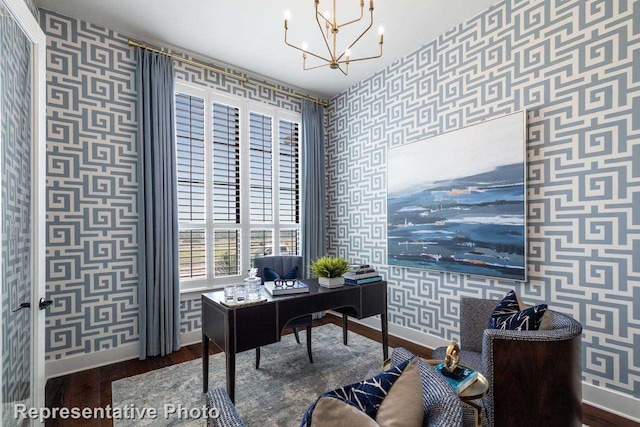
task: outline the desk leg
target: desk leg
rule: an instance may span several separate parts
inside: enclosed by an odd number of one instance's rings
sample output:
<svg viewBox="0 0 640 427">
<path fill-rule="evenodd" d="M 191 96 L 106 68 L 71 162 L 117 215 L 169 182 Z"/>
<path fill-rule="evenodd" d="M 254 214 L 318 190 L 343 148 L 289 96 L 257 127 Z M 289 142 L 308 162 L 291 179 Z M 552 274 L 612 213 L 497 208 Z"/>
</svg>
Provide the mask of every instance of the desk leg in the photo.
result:
<svg viewBox="0 0 640 427">
<path fill-rule="evenodd" d="M 348 345 L 348 316 L 345 314 L 343 314 L 342 317 L 343 338 L 343 343 L 344 345 Z"/>
<path fill-rule="evenodd" d="M 226 356 L 226 372 L 227 388 L 227 392 L 232 402 L 235 403 L 235 369 L 236 355 L 233 349 L 227 349 Z"/>
<path fill-rule="evenodd" d="M 208 389 L 208 382 L 209 360 L 209 338 L 202 332 L 202 348 L 203 370 L 203 393 L 207 393 Z"/>
<path fill-rule="evenodd" d="M 381 330 L 382 334 L 383 354 L 383 360 L 387 360 L 388 358 L 388 328 L 387 315 L 386 311 L 382 313 L 381 314 Z"/>
</svg>

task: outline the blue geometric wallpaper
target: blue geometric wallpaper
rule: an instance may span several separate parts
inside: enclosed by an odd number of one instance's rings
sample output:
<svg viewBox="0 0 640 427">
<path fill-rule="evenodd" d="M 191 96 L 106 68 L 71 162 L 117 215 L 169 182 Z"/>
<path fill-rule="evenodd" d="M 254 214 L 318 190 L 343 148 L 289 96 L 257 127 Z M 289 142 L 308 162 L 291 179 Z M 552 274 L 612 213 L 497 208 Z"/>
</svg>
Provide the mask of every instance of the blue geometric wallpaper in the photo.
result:
<svg viewBox="0 0 640 427">
<path fill-rule="evenodd" d="M 328 217 L 330 251 L 356 262 L 370 262 L 383 272 L 390 285 L 390 322 L 449 340 L 459 338 L 459 302 L 461 297 L 501 298 L 513 287 L 528 304 L 547 302 L 551 308 L 571 315 L 583 323 L 582 358 L 584 382 L 640 398 L 640 2 L 620 0 L 506 0 L 490 8 L 334 98 L 328 110 Z M 386 149 L 419 140 L 522 109 L 528 110 L 527 175 L 528 283 L 520 283 L 386 266 Z"/>
<path fill-rule="evenodd" d="M 137 125 L 135 116 L 136 94 L 134 84 L 135 64 L 131 49 L 126 46 L 126 41 L 111 31 L 53 13 L 41 11 L 41 24 L 47 36 L 47 157 L 46 286 L 47 298 L 54 301 L 46 316 L 46 340 L 47 360 L 108 349 L 138 341 L 137 263 L 137 182 L 136 178 L 137 150 L 135 144 Z"/>
<path fill-rule="evenodd" d="M 135 137 L 137 131 L 134 48 L 128 46 L 126 36 L 93 24 L 41 9 L 40 23 L 47 37 L 47 196 L 46 288 L 47 298 L 56 302 L 47 312 L 46 337 L 47 360 L 57 360 L 70 356 L 111 349 L 138 341 L 137 262 L 137 152 Z M 225 92 L 300 112 L 300 100 L 253 85 L 243 85 L 237 81 L 200 68 L 175 62 L 177 78 Z M 200 293 L 182 294 L 181 303 L 181 332 L 186 333 L 201 329 Z M 287 87 L 279 86 L 281 90 L 290 91 Z"/>
</svg>

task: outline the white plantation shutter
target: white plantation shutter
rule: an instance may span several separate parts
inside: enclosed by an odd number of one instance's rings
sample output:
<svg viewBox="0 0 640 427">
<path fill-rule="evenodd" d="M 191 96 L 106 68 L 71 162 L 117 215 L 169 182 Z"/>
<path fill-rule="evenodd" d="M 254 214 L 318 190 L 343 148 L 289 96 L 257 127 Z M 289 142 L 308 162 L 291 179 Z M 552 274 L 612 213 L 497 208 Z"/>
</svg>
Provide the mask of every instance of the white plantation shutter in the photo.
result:
<svg viewBox="0 0 640 427">
<path fill-rule="evenodd" d="M 255 257 L 267 256 L 274 254 L 273 244 L 274 242 L 273 230 L 251 230 L 250 249 L 250 259 L 252 262 Z"/>
<path fill-rule="evenodd" d="M 284 229 L 280 231 L 280 251 L 281 255 L 300 255 L 300 234 L 301 234 L 299 229 Z"/>
<path fill-rule="evenodd" d="M 214 102 L 213 107 L 213 148 L 212 152 L 213 174 L 213 215 L 214 221 L 226 222 L 240 224 L 240 112 L 238 108 Z"/>
<path fill-rule="evenodd" d="M 281 222 L 299 224 L 300 214 L 300 199 L 299 188 L 300 184 L 299 173 L 299 124 L 284 120 L 279 120 L 279 195 L 278 199 L 279 207 L 279 218 Z"/>
<path fill-rule="evenodd" d="M 180 268 L 181 290 L 191 291 L 240 282 L 257 255 L 300 255 L 300 115 L 273 107 L 219 94 L 210 89 L 193 87 L 176 81 L 176 117 Z"/>
<path fill-rule="evenodd" d="M 240 274 L 240 230 L 216 230 L 214 233 L 214 260 L 215 270 L 214 277 L 226 277 Z"/>
<path fill-rule="evenodd" d="M 194 229 L 190 230 L 179 230 L 179 252 L 180 278 L 204 278 L 206 275 L 206 258 L 205 229 Z"/>
<path fill-rule="evenodd" d="M 252 222 L 272 222 L 272 200 L 273 194 L 272 171 L 272 162 L 273 158 L 272 153 L 272 118 L 268 116 L 254 112 L 250 112 L 250 179 L 251 201 L 250 209 Z"/>
<path fill-rule="evenodd" d="M 186 95 L 177 94 L 175 100 L 176 107 L 177 159 L 178 198 L 179 202 L 179 221 L 205 221 L 205 181 L 204 148 L 204 100 Z"/>
<path fill-rule="evenodd" d="M 180 229 L 179 234 L 179 256 L 180 278 L 206 278 L 205 219 L 205 196 L 204 99 L 183 94 L 176 94 L 175 101 L 176 127 L 176 149 L 178 201 L 178 213 L 179 223 L 190 223 L 201 228 L 191 229 Z"/>
</svg>

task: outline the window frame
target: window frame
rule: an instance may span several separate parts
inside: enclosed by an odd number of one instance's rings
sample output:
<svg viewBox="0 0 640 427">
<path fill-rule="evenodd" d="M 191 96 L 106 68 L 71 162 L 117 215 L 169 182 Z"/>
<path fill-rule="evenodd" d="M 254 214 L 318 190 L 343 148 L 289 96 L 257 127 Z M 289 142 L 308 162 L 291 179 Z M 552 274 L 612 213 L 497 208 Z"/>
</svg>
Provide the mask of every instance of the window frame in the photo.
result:
<svg viewBox="0 0 640 427">
<path fill-rule="evenodd" d="M 299 173 L 298 192 L 300 212 L 303 198 L 301 173 L 302 149 L 301 114 L 262 103 L 222 93 L 214 89 L 195 85 L 176 78 L 174 85 L 174 94 L 179 93 L 203 99 L 205 123 L 204 133 L 205 149 L 205 223 L 190 221 L 179 221 L 178 232 L 189 229 L 204 229 L 205 235 L 206 272 L 204 278 L 180 278 L 180 293 L 196 292 L 222 288 L 226 285 L 241 283 L 251 265 L 251 237 L 252 231 L 268 230 L 272 232 L 273 255 L 280 255 L 280 232 L 287 230 L 296 230 L 298 237 L 298 254 L 302 251 L 301 239 L 302 213 L 298 213 L 299 222 L 281 222 L 278 200 L 280 189 L 279 175 L 280 171 L 280 120 L 298 124 L 298 167 Z M 239 109 L 240 133 L 240 223 L 230 222 L 214 221 L 213 208 L 213 102 L 227 105 Z M 272 152 L 271 165 L 272 196 L 271 194 L 272 221 L 251 223 L 250 152 L 250 112 L 271 117 Z M 224 231 L 239 230 L 239 238 L 240 274 L 222 277 L 215 277 L 214 252 L 214 233 L 219 230 Z M 174 113 L 174 127 L 177 132 L 176 114 Z"/>
</svg>

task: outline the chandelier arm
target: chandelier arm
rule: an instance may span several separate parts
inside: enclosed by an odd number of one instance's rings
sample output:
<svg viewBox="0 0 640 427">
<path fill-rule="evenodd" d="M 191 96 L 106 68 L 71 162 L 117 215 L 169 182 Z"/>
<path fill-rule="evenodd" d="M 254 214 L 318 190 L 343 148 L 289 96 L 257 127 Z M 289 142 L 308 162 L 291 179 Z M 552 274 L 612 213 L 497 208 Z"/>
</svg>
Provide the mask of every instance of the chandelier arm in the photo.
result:
<svg viewBox="0 0 640 427">
<path fill-rule="evenodd" d="M 373 11 L 371 8 L 370 22 L 367 28 L 344 50 L 340 56 L 336 58 L 336 61 L 340 61 L 340 59 L 344 56 L 346 52 L 352 48 L 371 28 L 373 24 Z"/>
<path fill-rule="evenodd" d="M 381 57 L 383 53 L 383 43 L 379 43 L 380 47 L 380 52 L 378 55 L 374 56 L 365 57 L 353 59 L 349 58 L 348 60 L 338 61 L 339 65 L 340 64 L 346 63 L 347 65 L 351 62 L 364 61 L 362 60 L 376 59 Z"/>
<path fill-rule="evenodd" d="M 338 68 L 343 74 L 343 75 L 347 76 L 348 74 L 348 62 L 347 65 L 347 71 L 343 70 L 342 67 L 338 67 Z"/>
<path fill-rule="evenodd" d="M 331 21 L 326 18 L 323 13 L 322 13 L 318 11 L 316 13 L 326 22 L 324 23 L 331 25 Z"/>
<path fill-rule="evenodd" d="M 379 55 L 366 57 L 353 59 L 349 58 L 349 60 L 340 61 L 337 63 L 342 64 L 347 64 L 351 62 L 355 62 L 372 59 L 376 59 L 381 57 L 382 55 L 382 48 L 381 51 Z"/>
<path fill-rule="evenodd" d="M 285 44 L 304 53 L 304 54 L 308 54 L 313 56 L 319 59 L 327 62 L 331 62 L 331 60 L 315 54 L 311 52 L 305 50 L 299 47 L 288 42 L 287 37 L 287 29 L 285 29 Z"/>
<path fill-rule="evenodd" d="M 318 26 L 320 30 L 323 35 L 323 39 L 328 50 L 329 55 L 332 59 L 331 60 L 327 60 L 316 55 L 310 52 L 309 53 L 314 56 L 318 57 L 327 61 L 330 62 L 335 58 L 335 52 L 332 52 L 327 39 L 324 35 L 324 31 L 320 22 L 319 17 L 320 14 L 317 9 L 317 2 L 316 5 L 316 19 Z M 335 33 L 331 33 L 334 38 L 335 41 Z"/>
<path fill-rule="evenodd" d="M 341 24 L 336 27 L 341 28 L 350 24 L 358 22 L 363 19 L 364 13 L 364 2 L 361 2 L 361 11 L 360 16 L 356 19 Z"/>
<path fill-rule="evenodd" d="M 324 67 L 329 66 L 329 63 L 324 64 L 320 65 L 319 65 L 307 68 L 306 66 L 303 66 L 303 70 L 311 70 Z"/>
</svg>

